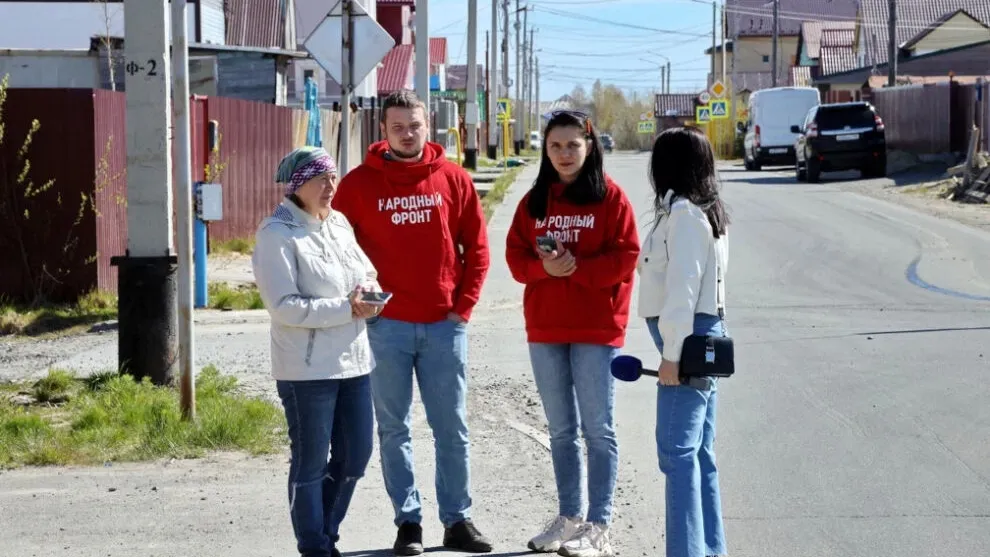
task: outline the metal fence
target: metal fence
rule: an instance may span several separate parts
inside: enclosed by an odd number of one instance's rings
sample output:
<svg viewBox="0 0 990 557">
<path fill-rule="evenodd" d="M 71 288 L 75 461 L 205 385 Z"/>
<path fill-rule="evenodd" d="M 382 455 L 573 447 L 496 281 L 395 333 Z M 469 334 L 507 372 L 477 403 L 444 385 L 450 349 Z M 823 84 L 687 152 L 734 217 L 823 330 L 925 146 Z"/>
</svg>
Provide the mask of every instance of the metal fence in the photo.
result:
<svg viewBox="0 0 990 557">
<path fill-rule="evenodd" d="M 41 284 L 51 300 L 70 300 L 92 289 L 116 291 L 117 269 L 110 266 L 110 257 L 125 254 L 128 225 L 126 211 L 126 98 L 125 93 L 84 89 L 10 89 L 3 112 L 6 129 L 0 151 L 0 261 L 4 262 L 0 278 L 0 294 L 20 299 L 33 297 Z M 307 119 L 303 110 L 233 99 L 196 96 L 191 100 L 193 179 L 221 182 L 224 192 L 224 220 L 210 224 L 210 242 L 253 236 L 259 221 L 270 213 L 283 194 L 273 177 L 278 163 L 287 152 L 305 144 Z M 351 165 L 360 163 L 369 144 L 379 138 L 378 110 L 373 106 L 359 108 L 353 115 Z M 323 146 L 338 159 L 341 116 L 340 110 L 322 109 Z M 26 183 L 17 183 L 24 164 L 17 155 L 35 118 L 40 124 L 29 149 L 30 177 L 36 190 L 25 195 Z M 211 152 L 208 142 L 211 121 L 217 122 L 220 144 Z M 36 192 L 47 181 L 54 180 L 51 188 Z"/>
</svg>

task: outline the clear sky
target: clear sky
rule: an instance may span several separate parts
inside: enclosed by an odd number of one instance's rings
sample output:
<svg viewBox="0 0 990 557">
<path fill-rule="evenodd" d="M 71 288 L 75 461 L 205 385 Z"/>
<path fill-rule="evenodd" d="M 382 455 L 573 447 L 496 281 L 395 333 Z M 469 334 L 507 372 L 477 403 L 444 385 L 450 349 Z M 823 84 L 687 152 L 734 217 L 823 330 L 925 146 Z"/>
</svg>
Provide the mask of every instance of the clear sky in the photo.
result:
<svg viewBox="0 0 990 557">
<path fill-rule="evenodd" d="M 519 0 L 520 7 L 528 6 L 529 27 L 536 29 L 535 43 L 541 67 L 540 100 L 551 100 L 568 93 L 579 83 L 589 89 L 596 79 L 645 94 L 659 88 L 661 76 L 659 67 L 669 59 L 672 69 L 671 91 L 676 92 L 699 92 L 705 88 L 710 61 L 703 51 L 712 44 L 712 0 Z M 430 36 L 447 36 L 450 64 L 465 64 L 467 57 L 467 0 L 430 0 Z M 491 28 L 491 0 L 478 0 L 478 63 L 485 64 L 485 32 Z M 510 0 L 510 78 L 515 76 L 515 41 L 514 28 L 516 0 Z"/>
</svg>

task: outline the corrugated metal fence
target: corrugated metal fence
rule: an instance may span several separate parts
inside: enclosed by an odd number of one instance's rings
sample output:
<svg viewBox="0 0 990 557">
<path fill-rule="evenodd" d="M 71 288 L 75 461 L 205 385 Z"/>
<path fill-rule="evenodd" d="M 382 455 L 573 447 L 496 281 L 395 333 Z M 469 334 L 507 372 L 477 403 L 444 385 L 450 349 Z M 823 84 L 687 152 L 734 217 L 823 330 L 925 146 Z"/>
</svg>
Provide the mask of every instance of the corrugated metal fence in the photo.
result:
<svg viewBox="0 0 990 557">
<path fill-rule="evenodd" d="M 10 89 L 3 113 L 6 129 L 0 152 L 0 261 L 4 262 L 0 280 L 0 294 L 22 299 L 41 293 L 54 300 L 70 300 L 91 289 L 116 290 L 117 269 L 109 265 L 110 257 L 125 253 L 127 233 L 125 93 L 100 90 L 77 89 Z M 307 118 L 302 110 L 226 98 L 192 97 L 193 179 L 220 182 L 224 190 L 224 220 L 210 224 L 210 242 L 253 236 L 259 221 L 270 212 L 283 194 L 273 177 L 278 163 L 287 152 L 305 143 Z M 353 165 L 361 161 L 369 143 L 378 139 L 377 110 L 370 106 L 354 114 L 351 160 Z M 323 109 L 323 146 L 338 159 L 340 111 Z M 29 154 L 34 192 L 16 180 L 23 168 L 18 153 L 35 117 L 41 126 L 34 135 Z M 215 153 L 208 150 L 210 120 L 218 122 L 220 145 Z M 36 191 L 48 180 L 55 180 L 51 189 Z"/>
</svg>

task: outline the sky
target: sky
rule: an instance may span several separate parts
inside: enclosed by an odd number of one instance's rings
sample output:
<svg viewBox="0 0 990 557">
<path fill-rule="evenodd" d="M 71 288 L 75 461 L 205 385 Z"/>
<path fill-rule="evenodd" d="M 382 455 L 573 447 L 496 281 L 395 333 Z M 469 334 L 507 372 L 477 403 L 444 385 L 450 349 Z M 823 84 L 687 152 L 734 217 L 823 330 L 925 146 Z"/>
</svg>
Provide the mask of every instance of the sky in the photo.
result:
<svg viewBox="0 0 990 557">
<path fill-rule="evenodd" d="M 520 7 L 529 6 L 528 25 L 536 30 L 534 41 L 541 70 L 540 95 L 542 101 L 555 99 L 572 91 L 577 84 L 589 89 L 597 78 L 628 91 L 649 94 L 659 90 L 661 77 L 660 64 L 671 63 L 671 92 L 700 92 L 705 88 L 710 61 L 703 51 L 712 45 L 712 0 L 519 0 Z M 467 0 L 429 0 L 429 27 L 431 36 L 448 38 L 449 64 L 465 64 L 467 60 Z M 491 0 L 478 0 L 478 63 L 485 64 L 485 32 L 491 28 Z M 515 76 L 515 0 L 510 0 L 510 78 Z"/>
</svg>

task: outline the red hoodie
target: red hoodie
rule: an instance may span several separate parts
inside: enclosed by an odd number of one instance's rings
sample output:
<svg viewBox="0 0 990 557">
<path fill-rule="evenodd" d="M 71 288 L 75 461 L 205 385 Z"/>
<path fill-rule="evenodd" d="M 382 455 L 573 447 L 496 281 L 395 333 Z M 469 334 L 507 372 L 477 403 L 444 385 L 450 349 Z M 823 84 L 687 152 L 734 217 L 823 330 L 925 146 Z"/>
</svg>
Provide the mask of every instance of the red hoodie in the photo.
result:
<svg viewBox="0 0 990 557">
<path fill-rule="evenodd" d="M 633 207 L 620 187 L 607 177 L 607 191 L 605 201 L 590 205 L 573 205 L 562 196 L 564 184 L 554 184 L 551 188 L 548 217 L 537 222 L 529 216 L 527 204 L 531 191 L 519 203 L 507 240 L 506 258 L 513 277 L 524 285 L 524 310 L 528 341 L 536 343 L 584 343 L 623 347 L 636 265 L 640 247 Z M 557 238 L 576 257 L 577 269 L 571 276 L 558 278 L 547 274 L 537 254 L 536 237 L 548 233 Z"/>
<path fill-rule="evenodd" d="M 393 296 L 381 313 L 382 317 L 416 323 L 430 323 L 444 320 L 451 311 L 468 321 L 480 294 L 489 266 L 489 253 L 486 224 L 479 197 L 469 174 L 459 166 L 447 160 L 442 145 L 426 143 L 422 160 L 411 164 L 386 157 L 388 142 L 382 141 L 370 146 L 364 163 L 346 174 L 339 185 L 332 202 L 333 208 L 344 214 L 353 226 L 358 242 L 378 271 L 378 281 L 384 291 L 392 292 Z"/>
</svg>

